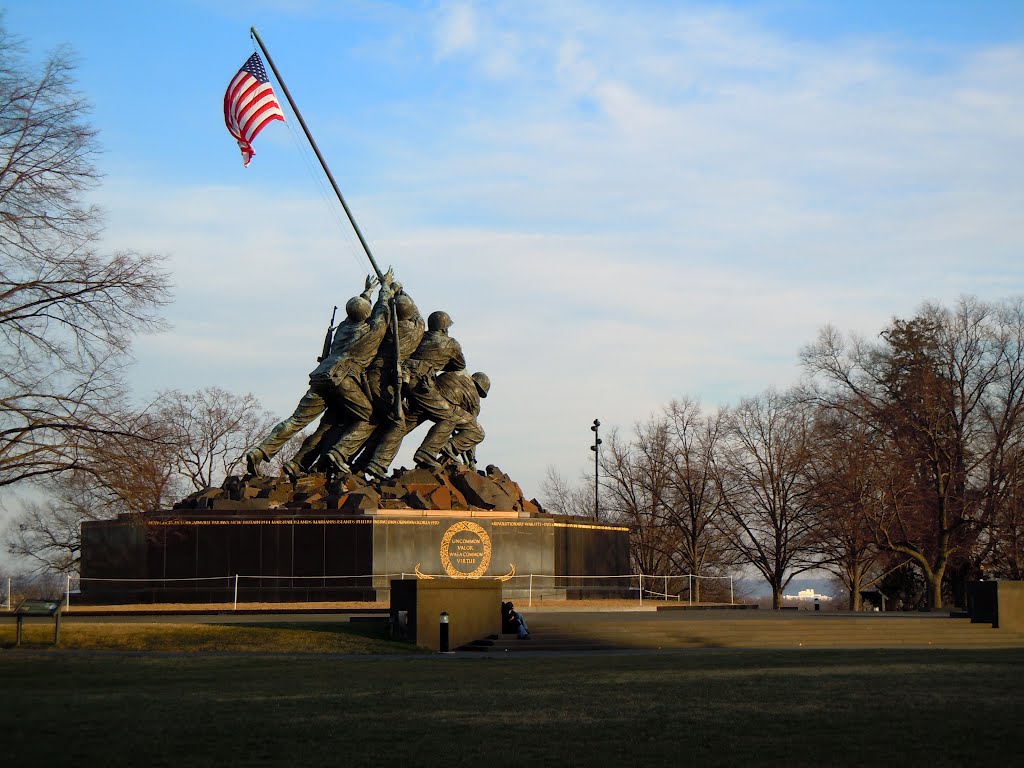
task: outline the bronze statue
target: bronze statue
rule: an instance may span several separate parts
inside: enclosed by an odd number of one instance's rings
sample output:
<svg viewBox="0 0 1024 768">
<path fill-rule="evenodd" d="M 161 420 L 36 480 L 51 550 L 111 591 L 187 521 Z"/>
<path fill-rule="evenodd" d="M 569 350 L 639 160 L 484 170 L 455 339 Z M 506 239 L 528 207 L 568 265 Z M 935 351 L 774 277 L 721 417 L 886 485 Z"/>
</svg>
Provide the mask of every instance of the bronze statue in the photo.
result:
<svg viewBox="0 0 1024 768">
<path fill-rule="evenodd" d="M 309 388 L 290 417 L 279 423 L 259 445 L 247 453 L 245 459 L 249 474 L 257 474 L 259 464 L 274 457 L 289 438 L 324 413 L 330 403 L 340 409 L 342 413 L 357 418 L 368 419 L 372 409 L 369 399 L 360 387 L 360 376 L 376 355 L 388 327 L 388 303 L 394 293 L 393 273 L 390 269 L 384 277 L 376 304 L 371 308 L 369 297 L 376 282 L 372 275 L 367 277 L 363 293 L 346 302 L 346 319 L 340 323 L 334 333 L 329 353 L 309 375 Z M 347 466 L 338 466 L 339 470 L 347 472 Z"/>
<path fill-rule="evenodd" d="M 407 362 L 409 407 L 401 423 L 390 424 L 381 436 L 363 468 L 366 473 L 377 479 L 385 479 L 389 467 L 400 447 L 403 438 L 425 420 L 440 421 L 451 419 L 455 407 L 437 391 L 435 378 L 438 372 L 464 370 L 466 363 L 460 344 L 447 333 L 453 321 L 445 311 L 435 311 L 428 317 L 427 330 L 420 343 Z M 422 462 L 425 466 L 438 466 L 436 460 L 430 457 Z"/>
<path fill-rule="evenodd" d="M 416 306 L 389 270 L 382 282 L 377 302 L 371 308 L 369 299 L 376 280 L 368 275 L 363 293 L 346 302 L 346 317 L 328 337 L 318 366 L 310 373 L 309 388 L 290 417 L 277 425 L 259 445 L 245 455 L 248 473 L 255 476 L 261 462 L 273 458 L 290 437 L 321 415 L 317 429 L 283 467 L 285 474 L 294 481 L 315 467 L 336 478 L 348 476 L 354 467 L 374 479 L 384 479 L 405 435 L 427 421 L 434 422 L 413 457 L 417 466 L 435 468 L 446 462 L 463 462 L 475 468 L 475 448 L 485 437 L 478 420 L 481 398 L 487 396 L 491 380 L 481 372 L 468 376 L 462 347 L 448 332 L 453 321 L 445 311 L 434 311 L 425 325 Z"/>
<path fill-rule="evenodd" d="M 363 387 L 372 404 L 372 414 L 369 423 L 354 419 L 334 403 L 329 402 L 316 431 L 306 438 L 291 459 L 283 465 L 284 472 L 293 481 L 313 470 L 318 463 L 326 471 L 334 472 L 337 466 L 350 463 L 352 458 L 367 441 L 367 434 L 379 432 L 380 426 L 389 414 L 394 412 L 396 395 L 402 375 L 395 362 L 396 350 L 392 327 L 390 323 L 387 332 L 377 354 L 366 370 L 362 379 Z M 397 322 L 399 329 L 398 357 L 400 366 L 414 351 L 423 335 L 425 324 L 415 304 L 399 283 L 395 283 L 394 312 L 390 321 Z M 326 350 L 320 361 L 328 355 L 330 341 L 328 337 Z M 335 457 L 326 456 L 327 450 L 335 449 Z"/>
<path fill-rule="evenodd" d="M 333 467 L 346 467 L 373 436 L 378 437 L 391 426 L 389 420 L 395 412 L 395 399 L 403 397 L 397 381 L 406 379 L 405 365 L 419 345 L 424 335 L 425 327 L 424 322 L 413 300 L 399 287 L 395 299 L 395 314 L 392 320 L 397 320 L 398 328 L 397 362 L 393 334 L 395 330 L 389 326 L 388 333 L 377 354 L 365 372 L 364 385 L 372 404 L 372 412 L 367 419 L 355 418 L 351 419 L 339 429 L 331 430 L 324 442 L 326 448 L 324 455 Z M 395 376 L 396 367 L 400 372 L 399 377 Z"/>
<path fill-rule="evenodd" d="M 435 456 L 442 462 L 462 462 L 474 470 L 476 465 L 475 448 L 485 437 L 484 431 L 477 421 L 482 398 L 486 398 L 490 388 L 490 379 L 484 372 L 476 372 L 469 377 L 463 372 L 441 374 L 437 380 L 438 390 L 454 405 L 472 417 L 467 421 L 457 421 L 453 419 L 435 423 L 420 446 L 418 452 Z M 440 448 L 436 448 L 438 442 L 445 443 Z"/>
</svg>

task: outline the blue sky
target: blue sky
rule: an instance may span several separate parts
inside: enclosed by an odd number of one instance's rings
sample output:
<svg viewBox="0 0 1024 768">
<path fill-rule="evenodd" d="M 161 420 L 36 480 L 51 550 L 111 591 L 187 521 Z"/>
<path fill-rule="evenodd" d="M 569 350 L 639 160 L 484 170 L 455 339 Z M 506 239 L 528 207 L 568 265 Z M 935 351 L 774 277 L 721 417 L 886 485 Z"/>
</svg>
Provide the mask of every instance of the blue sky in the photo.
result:
<svg viewBox="0 0 1024 768">
<path fill-rule="evenodd" d="M 189 390 L 211 385 L 252 393 L 283 418 L 303 393 L 331 308 L 359 290 L 368 267 L 296 124 L 270 126 L 255 142 L 257 155 L 247 169 L 221 120 L 224 86 L 253 50 L 248 27 L 256 25 L 324 153 L 379 263 L 392 265 L 424 313 L 447 309 L 472 370 L 486 370 L 494 384 L 480 419 L 488 434 L 479 459 L 499 466 L 536 496 L 549 464 L 571 478 L 588 468 L 591 420 L 627 428 L 673 398 L 691 395 L 712 408 L 798 379 L 798 352 L 825 323 L 869 336 L 929 298 L 952 303 L 962 293 L 993 299 L 1024 293 L 1024 3 L 759 1 L 729 3 L 645 2 L 472 3 L 468 2 L 40 2 L 7 5 L 4 22 L 37 56 L 63 42 L 78 52 L 80 89 L 90 98 L 105 151 L 99 162 L 106 181 L 96 197 L 110 215 L 104 246 L 167 254 L 177 287 L 170 333 L 139 339 L 132 379 L 140 400 L 167 386 Z"/>
</svg>

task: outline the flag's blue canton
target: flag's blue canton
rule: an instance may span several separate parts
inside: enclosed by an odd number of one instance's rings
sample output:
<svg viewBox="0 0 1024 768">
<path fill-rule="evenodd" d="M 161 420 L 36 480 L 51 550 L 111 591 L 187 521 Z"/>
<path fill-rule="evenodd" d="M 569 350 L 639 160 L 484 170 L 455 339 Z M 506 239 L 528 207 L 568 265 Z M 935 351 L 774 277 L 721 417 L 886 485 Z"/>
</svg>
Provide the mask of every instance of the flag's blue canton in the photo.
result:
<svg viewBox="0 0 1024 768">
<path fill-rule="evenodd" d="M 269 79 L 261 59 L 255 52 L 241 68 L 250 74 L 261 83 L 267 82 Z"/>
</svg>

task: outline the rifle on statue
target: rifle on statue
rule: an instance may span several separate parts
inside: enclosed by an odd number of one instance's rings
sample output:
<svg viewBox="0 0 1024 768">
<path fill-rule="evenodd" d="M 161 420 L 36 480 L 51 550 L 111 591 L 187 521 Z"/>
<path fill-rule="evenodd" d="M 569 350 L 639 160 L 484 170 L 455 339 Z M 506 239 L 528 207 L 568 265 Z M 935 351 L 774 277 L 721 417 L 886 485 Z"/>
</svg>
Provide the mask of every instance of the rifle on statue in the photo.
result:
<svg viewBox="0 0 1024 768">
<path fill-rule="evenodd" d="M 332 311 L 332 315 L 325 335 L 322 352 L 321 356 L 317 358 L 317 362 L 321 362 L 329 356 L 333 338 L 333 332 L 335 328 L 334 322 L 336 314 L 337 306 L 335 305 Z"/>
</svg>

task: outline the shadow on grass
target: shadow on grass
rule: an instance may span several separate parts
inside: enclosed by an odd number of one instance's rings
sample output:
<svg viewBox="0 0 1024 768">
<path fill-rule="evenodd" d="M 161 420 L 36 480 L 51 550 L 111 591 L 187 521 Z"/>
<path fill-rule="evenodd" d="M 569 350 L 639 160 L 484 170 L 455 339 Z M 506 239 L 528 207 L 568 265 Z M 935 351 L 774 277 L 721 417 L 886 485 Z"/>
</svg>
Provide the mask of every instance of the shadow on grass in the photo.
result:
<svg viewBox="0 0 1024 768">
<path fill-rule="evenodd" d="M 1018 760 L 1016 733 L 1021 684 L 1024 680 L 1024 651 L 728 651 L 632 655 L 385 658 L 198 656 L 119 658 L 65 654 L 0 654 L 0 678 L 5 682 L 0 717 L 7 725 L 5 756 L 13 765 L 40 760 L 39 743 L 61 744 L 46 756 L 47 765 L 162 766 L 379 765 L 454 766 L 590 765 L 699 766 L 1006 765 Z"/>
</svg>

